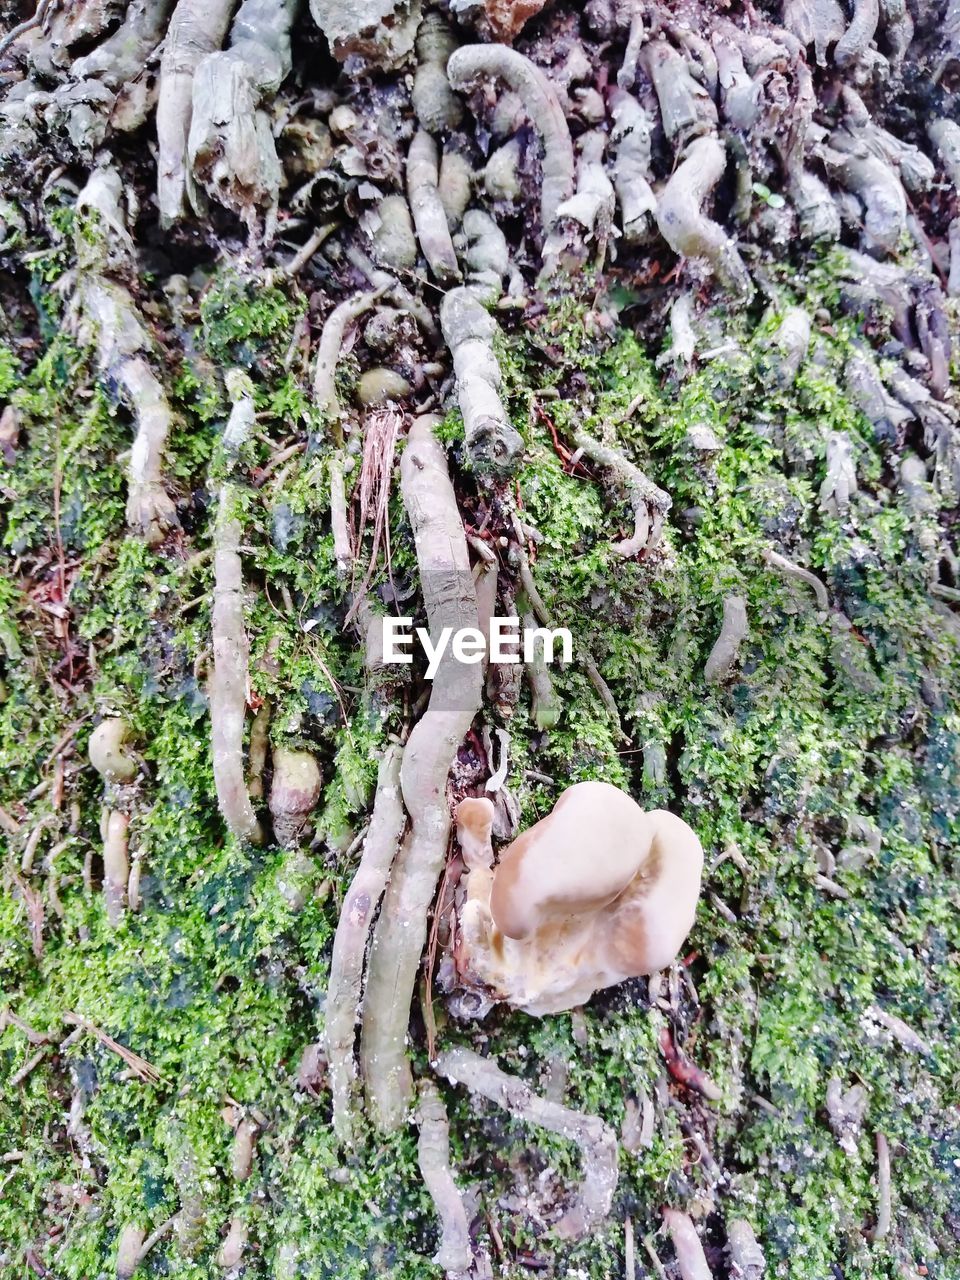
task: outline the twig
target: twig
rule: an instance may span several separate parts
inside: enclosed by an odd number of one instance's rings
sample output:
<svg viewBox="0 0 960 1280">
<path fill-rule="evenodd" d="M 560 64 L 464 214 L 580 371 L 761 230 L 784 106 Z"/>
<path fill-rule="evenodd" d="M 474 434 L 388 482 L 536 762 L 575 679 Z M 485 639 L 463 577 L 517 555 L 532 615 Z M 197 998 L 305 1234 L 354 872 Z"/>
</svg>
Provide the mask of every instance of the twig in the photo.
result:
<svg viewBox="0 0 960 1280">
<path fill-rule="evenodd" d="M 889 1144 L 885 1135 L 879 1130 L 876 1135 L 878 1200 L 878 1208 L 876 1225 L 870 1234 L 871 1241 L 875 1243 L 885 1238 L 890 1231 L 892 1214 L 891 1205 L 891 1173 Z"/>
<path fill-rule="evenodd" d="M 763 557 L 767 564 L 778 571 L 784 576 L 800 581 L 811 587 L 815 594 L 818 607 L 821 611 L 827 611 L 829 607 L 829 596 L 826 587 L 819 577 L 771 549 L 767 548 L 763 553 Z"/>
<path fill-rule="evenodd" d="M 171 1228 L 175 1222 L 177 1215 L 172 1215 L 158 1227 L 145 1239 L 138 1252 L 137 1259 L 137 1264 L 139 1265 L 155 1245 Z"/>
<path fill-rule="evenodd" d="M 932 1049 L 928 1042 L 917 1033 L 905 1022 L 895 1015 L 888 1013 L 876 1005 L 872 1005 L 864 1012 L 871 1018 L 891 1033 L 900 1044 L 911 1051 L 927 1055 L 932 1054 Z"/>
<path fill-rule="evenodd" d="M 91 1033 L 107 1048 L 118 1055 L 140 1079 L 148 1083 L 159 1083 L 164 1079 L 160 1074 L 149 1062 L 114 1039 L 88 1019 L 72 1011 L 67 1011 L 61 1016 L 64 1022 Z"/>
<path fill-rule="evenodd" d="M 43 1047 L 30 1057 L 27 1061 L 9 1080 L 9 1087 L 13 1088 L 21 1084 L 44 1059 L 47 1055 L 49 1051 L 49 1047 Z"/>
<path fill-rule="evenodd" d="M 42 24 L 53 0 L 41 0 L 33 16 L 25 20 L 13 28 L 0 42 L 0 58 L 4 55 L 7 51 L 21 36 L 38 27 Z"/>
<path fill-rule="evenodd" d="M 20 832 L 20 823 L 14 818 L 0 805 L 0 827 L 10 835 L 15 836 Z"/>
<path fill-rule="evenodd" d="M 666 1271 L 653 1245 L 653 1232 L 644 1237 L 642 1242 L 650 1260 L 660 1280 L 668 1280 Z"/>
<path fill-rule="evenodd" d="M 332 221 L 316 229 L 306 242 L 297 252 L 284 269 L 284 274 L 289 278 L 295 278 L 326 240 L 339 226 L 338 222 Z"/>
</svg>

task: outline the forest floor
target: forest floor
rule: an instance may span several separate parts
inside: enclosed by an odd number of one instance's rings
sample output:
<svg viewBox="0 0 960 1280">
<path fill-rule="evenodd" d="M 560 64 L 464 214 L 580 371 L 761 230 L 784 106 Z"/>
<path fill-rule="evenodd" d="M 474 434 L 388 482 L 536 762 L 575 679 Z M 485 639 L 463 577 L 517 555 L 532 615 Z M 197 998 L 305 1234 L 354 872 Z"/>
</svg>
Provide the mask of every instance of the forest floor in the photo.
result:
<svg viewBox="0 0 960 1280">
<path fill-rule="evenodd" d="M 474 1248 L 498 1275 L 576 1277 L 681 1276 L 661 1210 L 679 1207 L 696 1223 L 713 1276 L 729 1275 L 727 1223 L 747 1219 L 774 1275 L 809 1280 L 960 1278 L 960 647 L 956 461 L 944 454 L 918 478 L 903 459 L 930 453 L 919 421 L 866 413 L 856 374 L 864 361 L 888 379 L 904 353 L 890 305 L 867 306 L 851 294 L 849 243 L 761 247 L 749 261 L 759 290 L 738 304 L 664 246 L 585 263 L 577 279 L 496 306 L 503 403 L 523 445 L 516 473 L 496 490 L 469 456 L 462 415 L 433 373 L 420 390 L 444 410 L 439 427 L 467 532 L 501 528 L 508 499 L 529 529 L 532 573 L 549 612 L 576 637 L 576 660 L 552 671 L 561 714 L 539 728 L 527 689 L 512 706 L 489 701 L 457 757 L 463 778 L 486 768 L 482 726 L 509 734 L 509 789 L 526 827 L 573 781 L 604 779 L 692 824 L 707 854 L 699 911 L 683 956 L 668 973 L 606 990 L 576 1011 L 536 1019 L 498 1005 L 480 1022 L 455 1019 L 429 970 L 415 997 L 409 1045 L 417 1075 L 430 1074 L 430 1048 L 472 1045 L 548 1097 L 607 1121 L 620 1137 L 620 1176 L 608 1219 L 580 1242 L 561 1239 L 552 1227 L 581 1170 L 578 1149 L 441 1080 L 451 1126 L 451 1167 L 465 1196 Z M 164 463 L 178 523 L 151 542 L 126 523 L 131 417 L 89 338 L 68 319 L 84 245 L 99 234 L 60 177 L 46 183 L 42 222 L 5 245 L 0 341 L 0 505 L 0 1277 L 115 1275 L 123 1228 L 166 1229 L 139 1266 L 141 1276 L 422 1277 L 436 1274 L 437 1219 L 418 1170 L 414 1125 L 341 1149 L 334 1135 L 321 1038 L 332 943 L 387 745 L 408 733 L 423 686 L 419 667 L 403 682 L 366 672 L 331 524 L 330 437 L 310 393 L 310 362 L 331 303 L 363 284 L 333 238 L 293 279 L 279 269 L 294 249 L 251 252 L 235 220 L 215 211 L 203 237 L 189 226 L 160 233 L 149 205 L 153 172 L 132 134 L 116 144 L 126 183 L 140 194 L 137 297 L 174 417 Z M 270 742 L 315 755 L 324 790 L 301 847 L 242 842 L 225 827 L 214 786 L 208 696 L 223 425 L 236 404 L 222 371 L 246 373 L 256 419 L 235 466 L 252 713 L 268 707 Z M 673 500 L 659 545 L 627 559 L 611 545 L 632 532 L 632 511 L 573 443 L 579 430 L 615 443 Z M 418 563 L 394 471 L 403 438 L 385 465 L 386 532 L 369 584 L 382 607 L 417 600 Z M 139 902 L 117 915 L 103 896 L 104 810 L 124 815 Z M 106 786 L 87 758 L 92 731 L 110 716 L 127 721 L 133 778 Z M 749 631 L 721 680 L 704 673 L 731 595 L 744 600 Z M 359 332 L 348 341 L 335 378 L 345 401 L 378 356 Z M 689 298 L 694 351 L 679 352 L 669 317 L 679 295 Z M 782 330 L 791 308 L 803 308 L 812 331 L 791 363 Z M 359 569 L 378 553 L 347 483 Z M 956 195 L 927 207 L 929 234 L 942 239 Z M 580 660 L 594 661 L 619 710 L 619 729 Z M 522 212 L 503 221 L 528 278 Z M 957 302 L 946 303 L 956 383 Z M 428 299 L 433 288 L 420 268 L 406 275 Z M 909 272 L 920 258 L 905 245 L 895 259 Z"/>
</svg>

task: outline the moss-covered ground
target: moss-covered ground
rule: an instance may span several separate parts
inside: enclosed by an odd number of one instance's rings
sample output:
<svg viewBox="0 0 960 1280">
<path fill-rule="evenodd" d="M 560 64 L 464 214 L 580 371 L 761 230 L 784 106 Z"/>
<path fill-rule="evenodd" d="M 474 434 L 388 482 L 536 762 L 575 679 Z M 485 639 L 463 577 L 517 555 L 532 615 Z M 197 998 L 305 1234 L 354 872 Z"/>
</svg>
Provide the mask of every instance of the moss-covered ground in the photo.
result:
<svg viewBox="0 0 960 1280">
<path fill-rule="evenodd" d="M 726 351 L 675 375 L 633 331 L 627 309 L 613 338 L 595 339 L 591 317 L 573 306 L 505 322 L 501 352 L 514 420 L 528 445 L 517 491 L 527 520 L 541 532 L 533 572 L 548 606 L 593 655 L 618 702 L 626 738 L 620 739 L 578 662 L 556 675 L 564 714 L 547 733 L 532 726 L 526 692 L 511 722 L 513 789 L 530 820 L 571 780 L 601 776 L 685 817 L 701 834 L 709 870 L 681 981 L 664 984 L 680 1042 L 723 1091 L 715 1105 L 669 1081 L 656 1040 L 664 1015 L 640 980 L 597 997 L 581 1014 L 534 1019 L 498 1010 L 476 1028 L 452 1022 L 436 999 L 439 1041 L 485 1043 L 504 1066 L 620 1128 L 629 1099 L 657 1098 L 653 1145 L 622 1157 L 619 1187 L 608 1226 L 579 1246 L 561 1244 L 537 1215 L 578 1172 L 575 1150 L 448 1089 L 455 1170 L 480 1195 L 480 1238 L 509 1275 L 622 1277 L 625 1216 L 641 1239 L 657 1229 L 664 1203 L 690 1209 L 720 1247 L 724 1218 L 748 1217 L 777 1277 L 960 1276 L 960 886 L 960 655 L 955 617 L 928 592 L 948 511 L 912 507 L 896 482 L 896 461 L 843 391 L 842 366 L 858 322 L 835 314 L 828 262 L 791 282 L 797 300 L 818 313 L 811 350 L 792 386 L 780 387 L 760 309 L 714 317 Z M 22 424 L 15 460 L 0 467 L 0 772 L 4 889 L 0 904 L 0 1011 L 9 1011 L 0 1039 L 0 1276 L 98 1277 L 113 1274 L 119 1230 L 133 1220 L 149 1231 L 188 1205 L 191 1228 L 154 1246 L 141 1275 L 207 1277 L 230 1217 L 248 1222 L 247 1277 L 420 1277 L 435 1274 L 436 1223 L 416 1169 L 414 1129 L 340 1156 L 329 1126 L 329 1095 L 297 1085 L 299 1055 L 319 1033 L 332 934 L 353 861 L 343 856 L 369 805 L 379 743 L 400 726 L 399 697 L 364 687 L 361 656 L 344 626 L 328 519 L 326 445 L 288 352 L 302 306 L 278 289 L 244 289 L 228 276 L 213 279 L 186 330 L 167 333 L 179 426 L 169 456 L 184 529 L 153 551 L 125 533 L 123 508 L 130 421 L 60 325 L 53 301 L 35 355 L 0 348 L 0 399 L 16 405 Z M 251 372 L 259 412 L 243 508 L 253 704 L 270 702 L 273 740 L 309 746 L 323 761 L 325 797 L 307 867 L 272 848 L 242 849 L 226 836 L 213 791 L 204 687 L 210 642 L 210 473 L 227 404 L 217 371 L 230 364 Z M 109 927 L 99 889 L 103 784 L 85 760 L 90 730 L 108 712 L 130 720 L 141 771 L 121 801 L 132 811 L 131 851 L 142 863 L 142 910 Z M 626 564 L 609 547 L 630 528 L 629 512 L 590 474 L 561 461 L 546 420 L 568 444 L 578 423 L 620 447 L 673 496 L 663 551 Z M 751 632 L 729 680 L 707 686 L 702 673 L 730 590 L 745 596 Z M 828 429 L 851 437 L 860 487 L 842 518 L 819 505 Z M 830 1130 L 824 1100 L 830 1077 L 868 1089 L 867 1113 L 849 1154 Z M 263 1115 L 250 1179 L 231 1178 L 228 1102 Z M 877 1132 L 892 1148 L 893 1229 L 875 1244 Z M 830 592 L 829 612 L 763 560 L 769 546 L 817 573 Z M 92 1031 L 71 1036 L 76 1013 L 153 1065 L 160 1080 L 146 1083 Z M 414 584 L 409 533 L 394 494 L 391 543 L 396 581 Z M 475 493 L 452 418 L 443 427 L 467 505 Z M 930 1052 L 910 1050 L 875 1018 L 875 1010 L 908 1023 Z M 707 456 L 690 439 L 691 425 L 707 424 L 721 447 Z M 35 296 L 49 298 L 58 262 L 38 262 Z M 299 439 L 306 450 L 270 470 L 270 455 Z M 660 1235 L 650 1242 L 669 1267 L 672 1248 Z"/>
</svg>

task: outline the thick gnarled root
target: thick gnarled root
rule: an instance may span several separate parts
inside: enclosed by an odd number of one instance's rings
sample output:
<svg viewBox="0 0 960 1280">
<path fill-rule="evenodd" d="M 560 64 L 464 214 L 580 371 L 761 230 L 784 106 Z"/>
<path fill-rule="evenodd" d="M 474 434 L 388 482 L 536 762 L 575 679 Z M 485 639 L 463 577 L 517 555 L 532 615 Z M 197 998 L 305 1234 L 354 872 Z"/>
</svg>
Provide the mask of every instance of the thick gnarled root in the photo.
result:
<svg viewBox="0 0 960 1280">
<path fill-rule="evenodd" d="M 364 998 L 361 1058 L 367 1098 L 375 1122 L 386 1132 L 401 1124 L 412 1093 L 412 1078 L 404 1044 L 417 971 L 426 936 L 426 919 L 445 857 L 451 821 L 446 791 L 447 777 L 457 751 L 481 704 L 481 667 L 461 664 L 447 651 L 435 675 L 427 709 L 412 731 L 403 752 L 400 790 L 412 825 L 397 858 L 374 934 Z M 432 432 L 438 419 L 425 415 L 414 421 L 401 463 L 402 496 L 413 530 L 429 628 L 435 638 L 443 626 L 479 628 L 478 607 L 465 536 L 442 446 Z"/>
<path fill-rule="evenodd" d="M 470 286 L 450 290 L 444 297 L 440 309 L 441 328 L 453 359 L 459 405 L 463 418 L 467 449 L 477 468 L 503 473 L 512 471 L 518 464 L 523 445 L 522 437 L 510 423 L 500 395 L 501 375 L 493 344 L 497 328 L 495 321 Z"/>
<path fill-rule="evenodd" d="M 659 198 L 656 215 L 658 229 L 672 249 L 680 255 L 706 259 L 723 284 L 741 296 L 748 297 L 754 292 L 749 274 L 734 244 L 720 225 L 706 216 L 703 211 L 705 201 L 722 176 L 726 165 L 726 155 L 723 145 L 715 135 L 708 135 L 694 139 L 685 152 L 683 158 Z"/>
<path fill-rule="evenodd" d="M 78 267 L 75 300 L 81 338 L 88 337 L 95 345 L 99 374 L 119 386 L 137 424 L 128 471 L 127 521 L 153 546 L 178 524 L 176 509 L 163 484 L 164 451 L 173 425 L 173 412 L 164 391 L 147 358 L 155 346 L 123 279 L 133 277 L 138 266 L 121 207 L 122 187 L 119 175 L 111 169 L 95 170 L 77 199 L 77 213 L 96 218 L 94 237 L 77 234 Z"/>
<path fill-rule="evenodd" d="M 447 73 L 453 88 L 464 90 L 482 76 L 500 79 L 519 96 L 525 113 L 540 137 L 543 147 L 541 201 L 541 223 L 544 234 L 548 233 L 554 224 L 560 204 L 573 193 L 575 171 L 574 154 L 568 125 L 555 89 L 541 70 L 516 50 L 499 45 L 470 45 L 456 50 L 447 63 Z"/>
<path fill-rule="evenodd" d="M 445 212 L 438 190 L 439 172 L 439 155 L 436 141 L 425 130 L 418 130 L 410 145 L 406 165 L 407 194 L 420 247 L 434 277 L 442 284 L 449 284 L 460 279 L 460 271 Z"/>
<path fill-rule="evenodd" d="M 599 1117 L 586 1115 L 540 1097 L 525 1082 L 502 1071 L 493 1059 L 483 1057 L 465 1048 L 459 1047 L 440 1053 L 434 1065 L 438 1074 L 493 1102 L 521 1120 L 569 1139 L 581 1149 L 583 1163 L 583 1178 L 575 1198 L 554 1228 L 559 1235 L 574 1239 L 582 1237 L 608 1214 L 618 1179 L 617 1135 Z"/>
<path fill-rule="evenodd" d="M 166 34 L 161 62 L 157 115 L 158 169 L 158 202 L 161 225 L 168 228 L 187 212 L 188 163 L 188 144 L 193 108 L 194 76 L 201 62 L 220 48 L 226 35 L 233 5 L 232 0 L 178 0 Z"/>
<path fill-rule="evenodd" d="M 209 54 L 198 65 L 194 74 L 187 155 L 190 172 L 187 191 L 195 208 L 203 213 L 203 202 L 195 184 L 239 216 L 252 228 L 258 215 L 265 216 L 268 234 L 275 218 L 282 176 L 269 115 L 260 105 L 277 91 L 291 68 L 290 31 L 296 0 L 244 0 L 233 22 L 228 50 Z"/>
</svg>

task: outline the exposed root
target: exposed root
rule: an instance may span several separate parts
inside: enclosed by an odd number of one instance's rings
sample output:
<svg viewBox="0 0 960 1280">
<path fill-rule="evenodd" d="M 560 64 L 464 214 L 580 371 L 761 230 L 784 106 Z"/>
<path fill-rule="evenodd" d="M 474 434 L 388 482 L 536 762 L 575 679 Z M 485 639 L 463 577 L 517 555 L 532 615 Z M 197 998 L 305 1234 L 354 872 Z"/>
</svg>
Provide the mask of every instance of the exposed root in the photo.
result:
<svg viewBox="0 0 960 1280">
<path fill-rule="evenodd" d="M 650 77 L 657 95 L 664 132 L 669 142 L 676 143 L 678 150 L 682 150 L 685 144 L 700 135 L 717 127 L 717 111 L 709 92 L 692 74 L 684 57 L 666 39 L 656 39 L 645 46 L 640 58 L 640 64 Z M 718 180 L 719 173 L 710 186 Z"/>
<path fill-rule="evenodd" d="M 663 1221 L 669 1232 L 675 1250 L 678 1269 L 682 1280 L 712 1280 L 712 1272 L 707 1262 L 701 1241 L 692 1220 L 689 1215 L 673 1208 L 663 1208 Z"/>
<path fill-rule="evenodd" d="M 388 289 L 388 284 L 382 284 L 369 291 L 356 294 L 336 306 L 325 321 L 318 346 L 313 378 L 313 400 L 316 407 L 327 418 L 335 442 L 339 447 L 342 443 L 341 406 L 335 383 L 335 373 L 346 332 L 350 325 L 372 308 Z"/>
<path fill-rule="evenodd" d="M 371 236 L 373 255 L 382 266 L 396 273 L 410 272 L 417 263 L 417 241 L 411 211 L 406 198 L 399 194 L 388 194 L 381 199 L 376 207 L 376 212 L 368 218 L 367 223 Z"/>
<path fill-rule="evenodd" d="M 468 286 L 452 290 L 443 297 L 440 310 L 441 329 L 453 359 L 459 405 L 463 416 L 466 446 L 476 466 L 501 473 L 513 470 L 518 464 L 523 445 L 522 437 L 511 424 L 499 394 L 501 374 L 492 342 L 498 326 L 472 288 Z"/>
<path fill-rule="evenodd" d="M 232 0 L 178 0 L 166 33 L 161 62 L 157 112 L 158 170 L 158 202 L 161 225 L 168 228 L 187 212 L 186 203 L 188 172 L 187 148 L 192 116 L 194 76 L 204 58 L 220 49 L 226 35 L 232 9 Z"/>
<path fill-rule="evenodd" d="M 726 1223 L 727 1243 L 731 1272 L 730 1280 L 762 1280 L 766 1265 L 766 1260 L 752 1227 L 746 1220 L 735 1218 Z"/>
<path fill-rule="evenodd" d="M 847 513 L 852 496 L 859 490 L 851 440 L 846 433 L 831 431 L 827 437 L 827 473 L 821 486 L 819 495 L 821 508 L 829 515 L 839 517 Z"/>
<path fill-rule="evenodd" d="M 892 1205 L 891 1168 L 889 1144 L 885 1135 L 879 1130 L 876 1134 L 877 1166 L 877 1194 L 878 1200 L 877 1221 L 870 1235 L 871 1240 L 875 1243 L 884 1239 L 889 1234 L 892 1224 Z"/>
<path fill-rule="evenodd" d="M 398 855 L 374 934 L 364 998 L 361 1058 L 368 1103 L 376 1123 L 384 1130 L 394 1130 L 401 1122 L 413 1088 L 405 1050 L 406 1032 L 419 963 L 426 936 L 426 919 L 443 864 L 451 821 L 445 783 L 455 755 L 481 703 L 481 667 L 461 664 L 447 650 L 433 681 L 427 710 L 414 727 L 405 746 L 401 768 L 401 791 L 412 825 Z M 413 530 L 430 633 L 436 639 L 442 626 L 478 628 L 478 611 L 467 546 L 443 448 L 432 432 L 438 419 L 426 415 L 414 420 L 401 462 L 402 495 Z"/>
<path fill-rule="evenodd" d="M 578 140 L 579 157 L 576 193 L 558 206 L 555 228 L 546 239 L 543 251 L 544 267 L 541 282 L 558 266 L 565 266 L 575 270 L 586 258 L 585 242 L 592 237 L 597 243 L 597 261 L 603 263 L 612 231 L 615 205 L 615 191 L 603 165 L 606 135 L 598 130 L 591 130 Z"/>
<path fill-rule="evenodd" d="M 457 43 L 444 17 L 435 10 L 425 15 L 417 32 L 416 51 L 418 62 L 412 90 L 412 104 L 421 128 L 432 134 L 441 133 L 457 128 L 464 115 L 463 105 L 447 79 L 446 64 Z"/>
<path fill-rule="evenodd" d="M 900 239 L 907 230 L 907 201 L 900 178 L 887 161 L 874 153 L 866 141 L 844 130 L 837 130 L 830 136 L 830 146 L 821 149 L 828 171 L 845 188 L 859 198 L 864 208 L 864 247 L 869 250 L 881 249 L 890 254 L 896 252 Z"/>
<path fill-rule="evenodd" d="M 420 1171 L 435 1206 L 441 1225 L 441 1243 L 433 1261 L 449 1274 L 464 1272 L 470 1268 L 473 1260 L 468 1221 L 462 1198 L 453 1178 L 450 1166 L 449 1127 L 445 1106 L 436 1085 L 431 1080 L 422 1080 L 418 1087 L 417 1123 L 419 1127 L 418 1160 Z"/>
<path fill-rule="evenodd" d="M 105 811 L 102 827 L 103 843 L 103 891 L 107 917 L 110 924 L 116 928 L 122 918 L 127 904 L 127 888 L 129 873 L 128 839 L 129 815 L 117 810 Z"/>
<path fill-rule="evenodd" d="M 854 0 L 852 20 L 841 38 L 837 42 L 833 56 L 835 65 L 841 69 L 861 62 L 876 31 L 879 21 L 879 0 Z"/>
<path fill-rule="evenodd" d="M 100 375 L 121 387 L 137 423 L 129 462 L 127 520 L 152 546 L 178 524 L 176 510 L 163 485 L 163 456 L 174 418 L 162 386 L 144 356 L 154 347 L 128 289 L 110 274 L 130 275 L 136 271 L 135 255 L 121 210 L 122 183 L 114 170 L 95 170 L 77 199 L 78 214 L 95 214 L 98 232 L 94 241 L 77 234 L 78 268 L 76 298 L 81 328 L 88 325 L 96 347 Z"/>
<path fill-rule="evenodd" d="M 659 197 L 656 218 L 659 230 L 672 249 L 681 256 L 705 258 L 724 284 L 743 297 L 751 296 L 753 288 L 748 272 L 734 244 L 720 225 L 707 217 L 701 210 L 706 198 L 722 177 L 726 164 L 724 146 L 714 134 L 694 139 Z"/>
<path fill-rule="evenodd" d="M 499 45 L 473 45 L 461 47 L 452 54 L 447 65 L 448 76 L 454 88 L 465 89 L 482 76 L 500 78 L 520 97 L 525 113 L 541 139 L 543 147 L 541 201 L 541 223 L 544 234 L 548 233 L 554 224 L 560 204 L 573 193 L 575 169 L 573 148 L 565 115 L 553 85 L 531 61 L 515 50 Z"/>
<path fill-rule="evenodd" d="M 360 861 L 343 902 L 334 939 L 327 990 L 325 1042 L 333 1107 L 333 1127 L 338 1140 L 346 1145 L 352 1143 L 354 1124 L 354 1088 L 357 1072 L 354 1054 L 356 1028 L 359 1014 L 363 968 L 369 933 L 395 856 L 406 818 L 400 791 L 400 748 L 391 745 L 381 761 L 371 821 L 362 850 Z"/>
<path fill-rule="evenodd" d="M 830 1125 L 841 1147 L 849 1156 L 854 1157 L 857 1152 L 857 1141 L 869 1100 L 869 1094 L 863 1085 L 857 1083 L 844 1092 L 840 1078 L 834 1075 L 828 1082 L 825 1099 L 825 1103 Z"/>
<path fill-rule="evenodd" d="M 704 679 L 709 683 L 720 683 L 729 675 L 738 660 L 740 648 L 749 633 L 745 598 L 739 595 L 731 594 L 724 597 L 721 631 L 708 657 L 704 670 Z"/>
<path fill-rule="evenodd" d="M 120 923 L 128 903 L 128 885 L 130 881 L 130 866 L 128 850 L 130 815 L 127 811 L 131 805 L 133 792 L 124 793 L 138 775 L 137 760 L 123 748 L 130 735 L 130 724 L 118 717 L 110 717 L 102 721 L 92 733 L 88 749 L 90 762 L 105 781 L 105 802 L 101 815 L 101 836 L 103 840 L 103 893 L 108 922 L 115 927 Z M 25 853 L 23 871 L 29 870 Z M 131 910 L 137 907 L 131 902 Z"/>
<path fill-rule="evenodd" d="M 811 572 L 771 549 L 766 549 L 763 554 L 765 561 L 782 575 L 804 583 L 814 591 L 818 608 L 822 611 L 827 611 L 829 607 L 829 597 L 826 587 L 820 578 Z"/>
<path fill-rule="evenodd" d="M 672 504 L 669 495 L 652 482 L 644 473 L 617 450 L 598 441 L 579 429 L 574 436 L 575 445 L 592 461 L 609 471 L 617 484 L 623 489 L 634 513 L 634 531 L 631 537 L 612 544 L 612 550 L 619 556 L 630 558 L 642 552 L 654 549 L 661 541 L 664 519 Z"/>
<path fill-rule="evenodd" d="M 437 1073 L 500 1106 L 519 1119 L 570 1139 L 581 1149 L 583 1163 L 583 1178 L 576 1196 L 554 1229 L 563 1237 L 580 1238 L 609 1213 L 618 1178 L 617 1135 L 598 1117 L 584 1114 L 545 1099 L 534 1093 L 527 1083 L 502 1071 L 493 1059 L 484 1058 L 463 1046 L 441 1052 L 434 1065 Z"/>
<path fill-rule="evenodd" d="M 612 168 L 612 177 L 620 210 L 622 234 L 626 244 L 643 243 L 652 238 L 657 201 L 649 182 L 651 167 L 651 122 L 647 113 L 633 96 L 622 89 L 616 89 L 611 93 L 610 106 L 613 122 L 611 140 L 615 156 Z"/>
<path fill-rule="evenodd" d="M 291 69 L 290 31 L 296 0 L 243 0 L 232 24 L 229 50 L 211 53 L 197 65 L 193 79 L 191 116 L 186 151 L 191 172 L 187 182 L 188 195 L 198 212 L 203 212 L 204 201 L 194 184 L 198 182 L 207 193 L 244 219 L 251 231 L 259 214 L 266 218 L 268 241 L 272 233 L 282 177 L 270 117 L 260 104 L 275 94 Z"/>
<path fill-rule="evenodd" d="M 559 721 L 562 711 L 562 703 L 556 689 L 541 645 L 534 647 L 533 659 L 525 665 L 525 673 L 530 687 L 531 697 L 531 713 L 535 724 L 542 730 L 553 728 Z M 532 612 L 523 616 L 523 626 L 525 630 L 532 630 L 537 622 Z"/>
<path fill-rule="evenodd" d="M 776 354 L 776 376 L 780 387 L 786 387 L 792 385 L 809 347 L 811 332 L 811 322 L 809 314 L 801 307 L 791 306 L 784 311 L 777 328 L 768 340 L 767 344 Z"/>
<path fill-rule="evenodd" d="M 430 134 L 421 128 L 415 135 L 410 145 L 406 167 L 407 194 L 420 247 L 434 277 L 443 285 L 460 279 L 460 271 L 444 209 L 438 190 L 439 172 L 439 156 L 436 142 Z"/>
<path fill-rule="evenodd" d="M 236 839 L 260 844 L 263 834 L 247 789 L 244 767 L 244 729 L 249 681 L 248 668 L 248 646 L 243 617 L 243 577 L 240 553 L 242 529 L 237 513 L 239 491 L 234 481 L 227 479 L 219 487 L 214 535 L 214 578 L 212 616 L 213 663 L 208 688 L 214 780 L 221 813 Z M 238 450 L 253 423 L 251 390 L 244 374 L 228 382 L 236 401 L 224 436 Z"/>
</svg>

